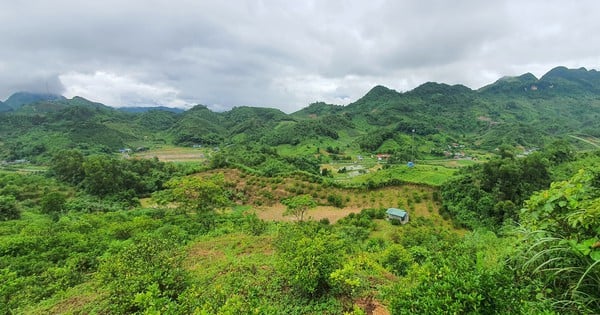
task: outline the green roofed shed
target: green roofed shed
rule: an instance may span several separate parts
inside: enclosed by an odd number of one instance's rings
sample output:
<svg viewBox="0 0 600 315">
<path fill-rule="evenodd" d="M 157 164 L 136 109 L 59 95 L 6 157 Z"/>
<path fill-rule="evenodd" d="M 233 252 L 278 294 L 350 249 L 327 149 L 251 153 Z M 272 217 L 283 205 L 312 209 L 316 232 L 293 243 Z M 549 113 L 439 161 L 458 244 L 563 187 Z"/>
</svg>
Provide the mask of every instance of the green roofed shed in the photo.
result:
<svg viewBox="0 0 600 315">
<path fill-rule="evenodd" d="M 402 209 L 394 208 L 388 208 L 386 212 L 387 216 L 389 220 L 398 220 L 403 224 L 404 224 L 408 223 L 409 219 L 409 215 L 407 211 Z"/>
</svg>

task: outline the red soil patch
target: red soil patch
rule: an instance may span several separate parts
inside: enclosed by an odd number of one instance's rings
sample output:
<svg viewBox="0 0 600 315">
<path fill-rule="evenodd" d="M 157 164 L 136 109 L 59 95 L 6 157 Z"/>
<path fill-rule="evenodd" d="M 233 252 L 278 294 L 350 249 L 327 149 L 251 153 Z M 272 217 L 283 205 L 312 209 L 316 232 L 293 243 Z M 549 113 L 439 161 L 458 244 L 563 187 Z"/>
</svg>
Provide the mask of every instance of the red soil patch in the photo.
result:
<svg viewBox="0 0 600 315">
<path fill-rule="evenodd" d="M 304 218 L 306 220 L 316 220 L 316 221 L 327 218 L 332 223 L 334 223 L 340 219 L 352 213 L 358 213 L 363 209 L 358 207 L 352 207 L 338 208 L 330 206 L 320 206 L 309 210 L 305 213 Z M 256 213 L 259 218 L 268 221 L 295 221 L 298 219 L 293 216 L 284 216 L 283 214 L 286 208 L 283 204 L 276 204 L 272 206 L 264 206 L 256 208 Z"/>
<path fill-rule="evenodd" d="M 47 310 L 47 314 L 59 314 L 72 313 L 76 313 L 81 310 L 87 305 L 97 299 L 97 295 L 81 295 L 77 296 L 73 296 L 56 304 L 49 310 Z"/>
<path fill-rule="evenodd" d="M 384 306 L 378 301 L 371 298 L 367 298 L 357 301 L 357 303 L 355 303 L 365 311 L 367 315 L 389 315 L 390 313 L 385 306 Z"/>
</svg>

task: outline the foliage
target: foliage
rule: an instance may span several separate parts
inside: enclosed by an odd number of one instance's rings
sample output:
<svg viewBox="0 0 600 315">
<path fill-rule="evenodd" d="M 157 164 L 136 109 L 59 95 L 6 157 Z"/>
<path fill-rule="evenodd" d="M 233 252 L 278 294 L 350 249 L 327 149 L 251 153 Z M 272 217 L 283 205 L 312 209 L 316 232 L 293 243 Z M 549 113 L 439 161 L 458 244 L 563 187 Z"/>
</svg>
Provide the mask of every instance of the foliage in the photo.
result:
<svg viewBox="0 0 600 315">
<path fill-rule="evenodd" d="M 51 160 L 51 172 L 56 176 L 58 180 L 74 185 L 76 185 L 83 181 L 85 177 L 85 172 L 83 168 L 84 156 L 82 152 L 77 150 L 62 150 L 54 155 Z"/>
<path fill-rule="evenodd" d="M 120 251 L 101 262 L 98 275 L 101 282 L 108 288 L 111 305 L 111 311 L 118 313 L 151 312 L 168 312 L 171 303 L 177 300 L 178 296 L 186 289 L 188 276 L 182 265 L 183 257 L 182 253 L 177 250 L 173 241 L 167 238 L 160 238 L 150 235 L 144 235 L 134 240 L 133 244 L 125 247 Z"/>
<path fill-rule="evenodd" d="M 445 314 L 449 313 L 472 314 L 506 314 L 543 313 L 544 305 L 526 305 L 521 301 L 531 301 L 536 291 L 536 287 L 529 287 L 529 283 L 515 274 L 510 267 L 504 263 L 505 255 L 509 254 L 510 247 L 501 247 L 496 236 L 491 233 L 476 232 L 471 235 L 467 235 L 464 240 L 444 248 L 443 252 L 429 252 L 429 258 L 422 263 L 409 269 L 407 277 L 399 280 L 392 288 L 391 309 L 394 314 Z"/>
<path fill-rule="evenodd" d="M 87 193 L 101 197 L 110 197 L 118 200 L 129 201 L 135 204 L 135 197 L 144 196 L 161 189 L 169 178 L 182 172 L 176 166 L 160 162 L 156 159 L 136 159 L 126 160 L 107 155 L 97 155 L 85 156 L 78 150 L 67 150 L 58 152 L 53 158 L 51 164 L 51 173 L 58 179 L 69 184 L 81 186 Z"/>
<path fill-rule="evenodd" d="M 521 215 L 524 226 L 530 231 L 527 237 L 528 247 L 524 255 L 526 269 L 540 277 L 551 289 L 550 297 L 554 299 L 556 307 L 563 312 L 577 313 L 581 312 L 600 313 L 600 295 L 598 289 L 600 283 L 600 171 L 596 169 L 582 169 L 569 180 L 553 183 L 549 189 L 532 195 Z"/>
<path fill-rule="evenodd" d="M 4 221 L 18 219 L 20 218 L 20 211 L 18 208 L 16 200 L 13 196 L 0 196 L 0 221 Z"/>
<path fill-rule="evenodd" d="M 314 208 L 318 205 L 310 195 L 297 195 L 299 196 L 294 196 L 287 199 L 280 201 L 287 207 L 283 215 L 293 215 L 299 221 L 303 221 L 305 213 L 310 209 Z"/>
<path fill-rule="evenodd" d="M 364 175 L 354 177 L 349 180 L 349 185 L 361 185 L 370 189 L 389 186 L 397 186 L 406 183 L 422 184 L 432 186 L 440 186 L 447 182 L 456 173 L 455 169 L 434 165 L 417 164 L 412 168 L 403 163 L 399 165 L 387 165 L 375 172 L 371 172 Z"/>
<path fill-rule="evenodd" d="M 278 262 L 278 269 L 296 292 L 302 296 L 317 297 L 326 294 L 331 288 L 330 274 L 335 270 L 340 267 L 343 255 L 342 244 L 337 236 L 313 222 L 306 222 L 285 228 L 280 230 L 276 243 Z"/>
<path fill-rule="evenodd" d="M 169 189 L 164 193 L 160 195 L 169 201 L 173 201 L 179 203 L 184 211 L 194 211 L 198 213 L 208 213 L 220 208 L 222 208 L 230 204 L 230 200 L 228 198 L 228 194 L 224 187 L 224 178 L 222 174 L 217 174 L 207 178 L 202 178 L 195 176 L 189 176 L 181 178 L 175 178 L 169 181 L 165 186 Z"/>
<path fill-rule="evenodd" d="M 52 192 L 43 196 L 40 202 L 40 208 L 43 213 L 50 214 L 54 214 L 63 212 L 65 208 L 66 198 L 63 194 L 56 192 Z"/>
<path fill-rule="evenodd" d="M 457 176 L 442 186 L 441 191 L 444 210 L 453 217 L 455 222 L 462 226 L 473 228 L 484 226 L 491 228 L 498 228 L 505 222 L 518 220 L 518 210 L 523 203 L 534 191 L 547 187 L 550 182 L 550 177 L 547 160 L 540 153 L 535 153 L 523 158 L 513 158 L 510 154 L 505 158 L 494 159 L 484 164 L 478 164 L 461 170 Z"/>
<path fill-rule="evenodd" d="M 389 270 L 396 275 L 401 276 L 406 275 L 413 262 L 413 258 L 409 251 L 405 249 L 401 244 L 395 244 L 390 246 L 384 251 L 382 255 L 381 262 L 382 266 Z"/>
</svg>

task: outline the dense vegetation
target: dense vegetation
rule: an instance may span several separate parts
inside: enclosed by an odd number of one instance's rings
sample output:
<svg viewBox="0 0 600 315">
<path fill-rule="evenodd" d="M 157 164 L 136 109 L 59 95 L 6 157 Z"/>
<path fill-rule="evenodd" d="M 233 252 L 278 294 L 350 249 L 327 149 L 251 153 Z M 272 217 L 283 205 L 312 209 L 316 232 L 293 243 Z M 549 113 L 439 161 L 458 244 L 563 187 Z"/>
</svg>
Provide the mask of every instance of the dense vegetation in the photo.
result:
<svg viewBox="0 0 600 315">
<path fill-rule="evenodd" d="M 126 113 L 78 98 L 67 100 L 61 97 L 20 94 L 1 104 L 0 149 L 4 162 L 0 171 L 0 314 L 376 314 L 600 314 L 600 151 L 589 150 L 598 144 L 599 80 L 595 71 L 556 68 L 540 79 L 530 75 L 503 79 L 476 92 L 462 86 L 429 83 L 403 94 L 379 86 L 346 108 L 317 102 L 291 116 L 274 109 L 241 107 L 218 114 L 201 105 L 184 112 L 159 110 Z M 175 144 L 192 146 L 201 157 L 193 162 L 167 162 L 154 158 L 142 158 L 141 152 Z M 410 211 L 409 224 L 386 220 L 387 207 L 398 207 Z"/>
</svg>

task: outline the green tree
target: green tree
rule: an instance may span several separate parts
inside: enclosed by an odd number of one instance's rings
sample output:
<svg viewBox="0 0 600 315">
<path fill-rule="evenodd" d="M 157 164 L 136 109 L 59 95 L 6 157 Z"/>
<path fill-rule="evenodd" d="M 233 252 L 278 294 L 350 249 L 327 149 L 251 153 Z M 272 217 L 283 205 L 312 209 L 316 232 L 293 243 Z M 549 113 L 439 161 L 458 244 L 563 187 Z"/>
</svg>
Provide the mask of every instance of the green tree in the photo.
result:
<svg viewBox="0 0 600 315">
<path fill-rule="evenodd" d="M 90 193 L 99 196 L 104 196 L 123 191 L 125 187 L 124 184 L 124 174 L 119 161 L 112 157 L 100 155 L 88 156 L 83 163 L 83 168 L 85 177 L 82 183 L 83 187 Z"/>
<path fill-rule="evenodd" d="M 75 185 L 80 183 L 84 179 L 85 173 L 83 167 L 84 157 L 80 150 L 62 150 L 52 157 L 50 165 L 50 169 L 57 178 L 62 181 L 68 183 Z"/>
<path fill-rule="evenodd" d="M 413 259 L 409 251 L 405 249 L 401 244 L 395 244 L 390 246 L 386 249 L 382 255 L 381 260 L 381 264 L 393 273 L 399 276 L 407 275 L 406 274 L 409 268 L 413 263 Z"/>
<path fill-rule="evenodd" d="M 283 228 L 277 238 L 276 247 L 278 269 L 296 292 L 304 296 L 315 297 L 325 294 L 331 289 L 332 281 L 330 274 L 341 266 L 343 255 L 343 244 L 339 238 L 328 230 L 320 228 L 317 222 L 302 222 Z"/>
<path fill-rule="evenodd" d="M 63 212 L 65 206 L 66 200 L 65 196 L 63 194 L 56 192 L 52 192 L 43 196 L 40 202 L 41 212 L 47 214 L 57 214 Z"/>
<path fill-rule="evenodd" d="M 316 201 L 309 195 L 301 195 L 282 200 L 282 203 L 287 207 L 283 214 L 286 216 L 289 215 L 293 215 L 298 221 L 303 221 L 304 215 L 308 210 L 316 207 L 317 205 Z"/>
<path fill-rule="evenodd" d="M 556 140 L 549 145 L 545 150 L 546 154 L 551 162 L 555 164 L 559 164 L 565 162 L 573 160 L 574 154 L 571 145 L 565 140 Z"/>
<path fill-rule="evenodd" d="M 188 274 L 183 267 L 183 261 L 184 255 L 177 249 L 176 244 L 168 239 L 156 237 L 152 235 L 146 235 L 139 238 L 132 244 L 124 248 L 116 254 L 105 258 L 100 265 L 98 274 L 99 278 L 109 291 L 109 299 L 111 303 L 111 310 L 116 313 L 125 313 L 148 312 L 152 313 L 169 312 L 169 307 L 187 287 Z"/>
<path fill-rule="evenodd" d="M 191 211 L 195 211 L 199 213 L 206 213 L 214 211 L 215 209 L 222 208 L 230 204 L 227 192 L 224 187 L 224 177 L 221 173 L 208 178 L 202 178 L 195 176 L 191 176 L 170 180 L 165 186 L 170 189 L 167 194 L 171 200 L 177 202 L 182 206 L 184 210 Z"/>
<path fill-rule="evenodd" d="M 12 196 L 0 196 L 0 221 L 4 221 L 18 219 L 20 218 L 20 212 L 18 208 L 16 199 Z"/>
</svg>

